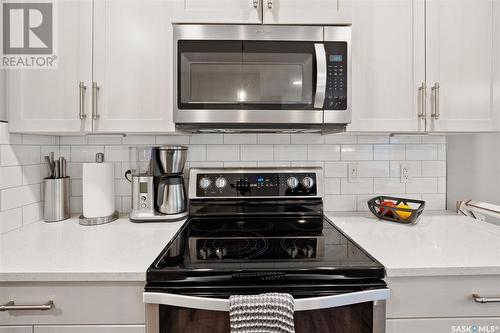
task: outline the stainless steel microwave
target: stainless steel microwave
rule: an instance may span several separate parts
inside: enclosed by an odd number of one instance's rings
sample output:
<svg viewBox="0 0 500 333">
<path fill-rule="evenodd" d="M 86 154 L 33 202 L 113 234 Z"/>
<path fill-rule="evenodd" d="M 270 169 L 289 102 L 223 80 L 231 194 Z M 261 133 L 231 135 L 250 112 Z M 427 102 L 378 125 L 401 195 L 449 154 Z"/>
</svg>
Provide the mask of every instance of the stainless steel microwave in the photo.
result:
<svg viewBox="0 0 500 333">
<path fill-rule="evenodd" d="M 284 26 L 252 25 L 207 25 L 175 24 L 174 29 L 174 121 L 179 129 L 194 132 L 328 132 L 343 131 L 351 119 L 351 26 Z"/>
</svg>

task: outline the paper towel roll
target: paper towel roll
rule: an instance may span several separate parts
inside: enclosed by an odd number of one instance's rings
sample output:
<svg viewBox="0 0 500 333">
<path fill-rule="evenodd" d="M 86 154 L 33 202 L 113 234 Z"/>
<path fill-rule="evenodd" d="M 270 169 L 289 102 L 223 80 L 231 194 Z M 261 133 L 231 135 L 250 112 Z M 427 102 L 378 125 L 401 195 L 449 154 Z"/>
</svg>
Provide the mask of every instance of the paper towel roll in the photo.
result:
<svg viewBox="0 0 500 333">
<path fill-rule="evenodd" d="M 83 210 L 83 214 L 85 218 L 105 217 L 113 214 L 115 210 L 114 185 L 114 168 L 113 163 L 87 163 L 83 164 L 82 177 Z"/>
</svg>

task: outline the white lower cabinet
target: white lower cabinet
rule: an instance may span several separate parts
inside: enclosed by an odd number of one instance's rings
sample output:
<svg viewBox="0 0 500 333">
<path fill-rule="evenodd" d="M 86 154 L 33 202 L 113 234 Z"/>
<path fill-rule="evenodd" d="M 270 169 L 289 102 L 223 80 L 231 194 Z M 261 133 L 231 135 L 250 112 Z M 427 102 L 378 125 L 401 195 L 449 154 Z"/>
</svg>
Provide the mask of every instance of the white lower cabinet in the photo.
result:
<svg viewBox="0 0 500 333">
<path fill-rule="evenodd" d="M 32 333 L 33 331 L 33 327 L 31 326 L 0 326 L 0 333 Z"/>
<path fill-rule="evenodd" d="M 387 302 L 387 312 L 386 333 L 418 333 L 427 332 L 438 333 L 461 332 L 500 332 L 500 303 L 477 303 L 471 295 L 476 294 L 484 298 L 493 297 L 500 297 L 500 276 L 496 275 L 466 276 L 455 276 L 403 277 L 386 279 L 392 295 Z"/>
<path fill-rule="evenodd" d="M 487 332 L 491 333 L 495 332 L 499 332 L 500 322 L 500 317 L 482 318 L 440 318 L 418 319 L 391 319 L 386 321 L 386 333 L 416 333 L 429 332 L 434 333 L 467 332 Z"/>
<path fill-rule="evenodd" d="M 60 325 L 56 326 L 34 326 L 34 333 L 145 333 L 145 325 L 69 325 L 65 326 Z"/>
</svg>

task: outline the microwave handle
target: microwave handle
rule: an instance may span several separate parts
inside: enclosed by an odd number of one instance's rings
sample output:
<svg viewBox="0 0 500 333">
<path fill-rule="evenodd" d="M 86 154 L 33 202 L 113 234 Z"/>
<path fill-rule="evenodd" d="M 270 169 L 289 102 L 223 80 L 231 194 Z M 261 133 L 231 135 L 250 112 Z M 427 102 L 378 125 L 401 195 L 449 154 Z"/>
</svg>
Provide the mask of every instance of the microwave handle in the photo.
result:
<svg viewBox="0 0 500 333">
<path fill-rule="evenodd" d="M 314 102 L 314 109 L 322 109 L 324 104 L 327 78 L 327 72 L 326 53 L 325 48 L 323 43 L 316 43 L 314 44 L 317 68 L 316 83 L 316 92 Z"/>
<path fill-rule="evenodd" d="M 307 298 L 294 299 L 294 305 L 295 311 L 304 311 L 331 308 L 367 302 L 385 300 L 389 298 L 391 291 L 387 288 L 376 289 L 335 295 Z M 211 298 L 174 294 L 150 292 L 143 292 L 143 301 L 147 304 L 158 304 L 197 309 L 216 311 L 229 311 L 229 299 L 223 299 Z"/>
</svg>

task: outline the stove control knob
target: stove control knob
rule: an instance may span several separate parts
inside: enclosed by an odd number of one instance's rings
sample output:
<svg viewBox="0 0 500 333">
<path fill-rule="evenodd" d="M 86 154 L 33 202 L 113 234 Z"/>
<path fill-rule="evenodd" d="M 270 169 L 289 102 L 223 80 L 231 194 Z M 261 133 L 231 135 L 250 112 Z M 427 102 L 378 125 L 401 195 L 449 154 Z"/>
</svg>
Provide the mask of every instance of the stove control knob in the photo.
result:
<svg viewBox="0 0 500 333">
<path fill-rule="evenodd" d="M 313 250 L 312 246 L 307 246 L 302 250 L 304 254 L 307 258 L 312 258 L 314 254 L 314 250 Z"/>
<path fill-rule="evenodd" d="M 297 178 L 292 176 L 287 179 L 287 184 L 290 189 L 295 189 L 298 185 L 299 183 Z"/>
<path fill-rule="evenodd" d="M 200 179 L 199 184 L 200 188 L 205 190 L 209 188 L 212 182 L 209 178 L 205 177 L 204 177 Z"/>
<path fill-rule="evenodd" d="M 222 260 L 226 254 L 226 249 L 224 248 L 218 248 L 215 250 L 215 254 L 216 254 L 218 258 Z"/>
<path fill-rule="evenodd" d="M 201 257 L 205 260 L 208 259 L 208 258 L 210 255 L 211 254 L 209 249 L 203 248 L 199 250 L 199 253 Z"/>
<path fill-rule="evenodd" d="M 313 187 L 314 185 L 314 181 L 311 177 L 307 176 L 302 179 L 302 185 L 307 189 L 309 189 Z"/>
<path fill-rule="evenodd" d="M 298 255 L 298 251 L 299 252 L 297 247 L 293 246 L 294 247 L 289 248 L 287 251 L 290 256 L 290 257 L 294 259 Z"/>
<path fill-rule="evenodd" d="M 227 184 L 227 179 L 223 177 L 220 177 L 215 180 L 215 184 L 217 188 L 224 188 Z"/>
</svg>

